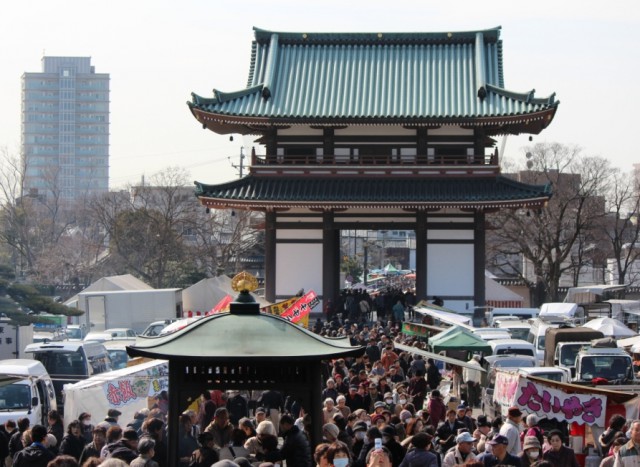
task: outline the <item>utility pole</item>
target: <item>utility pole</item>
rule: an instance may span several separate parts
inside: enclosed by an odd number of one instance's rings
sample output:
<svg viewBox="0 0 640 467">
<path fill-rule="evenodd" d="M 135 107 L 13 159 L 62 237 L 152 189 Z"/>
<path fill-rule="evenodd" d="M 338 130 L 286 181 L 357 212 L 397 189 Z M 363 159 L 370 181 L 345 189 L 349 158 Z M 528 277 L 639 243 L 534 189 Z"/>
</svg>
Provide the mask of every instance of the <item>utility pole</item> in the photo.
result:
<svg viewBox="0 0 640 467">
<path fill-rule="evenodd" d="M 239 178 L 243 178 L 244 166 L 244 157 L 245 159 L 244 151 L 244 146 L 241 146 L 240 151 L 240 160 L 239 165 L 238 165 L 231 163 L 231 166 L 235 169 L 237 169 L 239 174 Z M 228 157 L 229 161 L 231 161 L 231 157 Z"/>
</svg>

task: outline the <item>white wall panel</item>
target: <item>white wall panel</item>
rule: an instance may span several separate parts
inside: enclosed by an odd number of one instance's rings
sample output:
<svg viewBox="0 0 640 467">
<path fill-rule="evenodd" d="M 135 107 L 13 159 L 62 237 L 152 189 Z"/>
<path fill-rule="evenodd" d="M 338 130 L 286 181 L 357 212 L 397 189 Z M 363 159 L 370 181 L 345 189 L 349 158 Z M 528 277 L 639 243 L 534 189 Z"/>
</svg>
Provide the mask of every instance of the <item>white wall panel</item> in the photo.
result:
<svg viewBox="0 0 640 467">
<path fill-rule="evenodd" d="M 473 240 L 474 236 L 474 232 L 471 230 L 427 230 L 427 238 L 430 240 Z"/>
<path fill-rule="evenodd" d="M 322 239 L 322 231 L 315 229 L 308 229 L 292 230 L 278 229 L 276 235 L 277 239 Z"/>
<path fill-rule="evenodd" d="M 312 289 L 318 296 L 322 294 L 322 244 L 276 244 L 276 295 L 283 296 L 293 296 L 302 288 L 307 292 Z"/>
<path fill-rule="evenodd" d="M 427 245 L 427 256 L 428 260 L 427 273 L 427 294 L 431 296 L 435 295 L 470 296 L 474 295 L 474 249 L 473 245 L 464 245 L 456 244 L 452 245 L 440 244 L 435 245 Z"/>
</svg>

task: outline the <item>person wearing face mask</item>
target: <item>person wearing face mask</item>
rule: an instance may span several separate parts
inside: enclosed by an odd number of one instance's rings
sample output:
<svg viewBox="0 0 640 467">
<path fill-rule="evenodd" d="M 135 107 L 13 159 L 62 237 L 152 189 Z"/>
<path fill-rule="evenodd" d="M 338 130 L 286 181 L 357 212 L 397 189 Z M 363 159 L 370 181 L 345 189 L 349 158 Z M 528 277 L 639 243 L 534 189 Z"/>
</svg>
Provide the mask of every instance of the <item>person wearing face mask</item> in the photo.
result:
<svg viewBox="0 0 640 467">
<path fill-rule="evenodd" d="M 92 434 L 94 426 L 92 424 L 91 418 L 91 414 L 86 412 L 82 412 L 78 418 L 79 423 L 80 421 L 82 435 L 86 441 L 86 443 L 91 443 L 93 436 Z"/>
<path fill-rule="evenodd" d="M 353 433 L 354 443 L 353 441 L 352 451 L 354 459 L 357 459 L 364 445 L 367 429 L 366 423 L 362 422 L 357 422 L 353 427 Z"/>
<path fill-rule="evenodd" d="M 351 466 L 351 455 L 348 448 L 345 444 L 338 441 L 331 444 L 328 449 L 326 454 L 327 460 L 330 466 L 335 467 L 347 467 Z"/>
<path fill-rule="evenodd" d="M 539 440 L 534 436 L 526 436 L 523 443 L 523 452 L 519 456 L 521 463 L 522 467 L 529 467 L 540 459 L 541 453 L 541 446 Z"/>
<path fill-rule="evenodd" d="M 387 408 L 391 411 L 395 411 L 395 404 L 393 396 L 394 395 L 390 392 L 386 392 L 384 395 L 384 404 L 385 402 Z"/>
<path fill-rule="evenodd" d="M 402 407 L 408 402 L 408 396 L 406 390 L 406 383 L 398 383 L 394 389 L 394 402 Z"/>
</svg>

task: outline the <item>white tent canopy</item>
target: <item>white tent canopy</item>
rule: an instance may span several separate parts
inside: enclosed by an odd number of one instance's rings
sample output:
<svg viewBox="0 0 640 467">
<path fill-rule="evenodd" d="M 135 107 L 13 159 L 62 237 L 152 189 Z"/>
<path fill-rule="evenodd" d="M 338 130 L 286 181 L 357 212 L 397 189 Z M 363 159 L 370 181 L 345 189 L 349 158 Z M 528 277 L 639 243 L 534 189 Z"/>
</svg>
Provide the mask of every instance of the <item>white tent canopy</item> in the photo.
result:
<svg viewBox="0 0 640 467">
<path fill-rule="evenodd" d="M 617 338 L 622 338 L 636 336 L 636 332 L 630 329 L 618 320 L 612 318 L 608 318 L 597 318 L 587 322 L 583 326 L 596 330 L 601 331 L 605 336 Z"/>
<path fill-rule="evenodd" d="M 74 384 L 68 384 L 64 386 L 65 396 L 64 412 L 65 416 L 65 426 L 83 412 L 91 413 L 95 420 L 101 420 L 107 413 L 108 409 L 114 408 L 120 411 L 122 421 L 132 420 L 136 411 L 148 407 L 148 397 L 154 397 L 162 391 L 168 389 L 168 362 L 164 360 L 151 360 L 151 361 L 106 373 L 99 374 Z"/>
<path fill-rule="evenodd" d="M 519 303 L 521 307 L 524 302 L 524 298 L 506 287 L 500 284 L 493 279 L 485 272 L 485 300 L 490 303 L 505 303 L 510 307 L 517 306 Z"/>
<path fill-rule="evenodd" d="M 463 327 L 467 329 L 474 329 L 470 325 L 471 321 L 470 317 L 457 314 L 453 312 L 449 312 L 436 309 L 429 307 L 424 306 L 414 307 L 414 311 L 420 314 L 430 316 L 435 319 L 447 324 L 454 325 L 458 325 Z"/>
<path fill-rule="evenodd" d="M 97 280 L 81 291 L 84 292 L 103 292 L 110 291 L 133 290 L 152 290 L 152 287 L 130 274 L 124 274 L 124 275 L 101 277 L 103 278 Z M 67 306 L 75 307 L 78 300 L 78 294 L 68 299 L 64 304 Z"/>
<path fill-rule="evenodd" d="M 182 291 L 183 308 L 186 312 L 191 311 L 195 313 L 199 311 L 203 314 L 215 307 L 227 294 L 234 298 L 239 294 L 233 290 L 231 286 L 231 279 L 224 275 L 213 278 L 204 279 L 187 288 Z M 271 303 L 254 294 L 254 297 L 261 307 L 269 305 Z"/>
</svg>

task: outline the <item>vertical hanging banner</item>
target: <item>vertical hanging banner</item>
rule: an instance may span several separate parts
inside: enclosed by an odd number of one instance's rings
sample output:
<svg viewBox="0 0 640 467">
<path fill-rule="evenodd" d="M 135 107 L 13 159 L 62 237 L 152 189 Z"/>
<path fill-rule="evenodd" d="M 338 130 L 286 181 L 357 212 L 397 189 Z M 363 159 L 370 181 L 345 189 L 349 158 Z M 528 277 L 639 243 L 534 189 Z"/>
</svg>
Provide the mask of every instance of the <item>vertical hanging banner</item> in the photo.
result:
<svg viewBox="0 0 640 467">
<path fill-rule="evenodd" d="M 310 311 L 320 303 L 314 291 L 310 291 L 301 297 L 289 308 L 280 315 L 282 317 L 294 323 L 302 322 L 305 327 L 308 327 L 308 320 Z"/>
<path fill-rule="evenodd" d="M 262 312 L 279 316 L 290 307 L 299 300 L 299 297 L 292 297 L 292 298 L 260 308 Z"/>
</svg>

